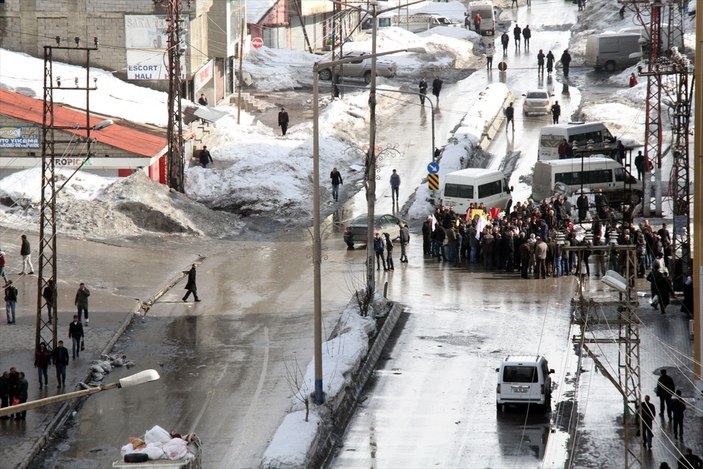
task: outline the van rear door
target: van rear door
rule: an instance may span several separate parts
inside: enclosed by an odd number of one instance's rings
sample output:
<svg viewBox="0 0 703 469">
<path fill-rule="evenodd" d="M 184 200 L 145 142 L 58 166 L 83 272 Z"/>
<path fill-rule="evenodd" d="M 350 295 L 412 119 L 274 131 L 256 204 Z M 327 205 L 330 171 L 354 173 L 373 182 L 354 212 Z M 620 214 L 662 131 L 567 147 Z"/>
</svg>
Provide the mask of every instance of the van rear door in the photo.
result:
<svg viewBox="0 0 703 469">
<path fill-rule="evenodd" d="M 501 396 L 504 401 L 523 402 L 533 402 L 541 398 L 539 372 L 538 368 L 535 363 L 531 365 L 506 365 L 503 369 L 503 373 L 501 391 Z"/>
</svg>

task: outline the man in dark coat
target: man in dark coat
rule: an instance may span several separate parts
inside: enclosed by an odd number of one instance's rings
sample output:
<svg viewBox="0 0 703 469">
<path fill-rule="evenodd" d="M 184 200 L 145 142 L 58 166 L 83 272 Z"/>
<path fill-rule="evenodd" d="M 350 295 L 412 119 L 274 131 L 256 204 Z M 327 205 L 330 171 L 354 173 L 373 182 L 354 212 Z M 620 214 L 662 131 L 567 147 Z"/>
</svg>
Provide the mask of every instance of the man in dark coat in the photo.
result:
<svg viewBox="0 0 703 469">
<path fill-rule="evenodd" d="M 537 55 L 538 74 L 543 74 L 544 70 L 545 56 L 542 49 L 540 49 Z"/>
<path fill-rule="evenodd" d="M 634 164 L 636 168 L 637 172 L 637 179 L 640 180 L 642 179 L 644 171 L 644 156 L 641 151 L 638 151 L 638 154 L 635 159 Z"/>
<path fill-rule="evenodd" d="M 87 326 L 89 322 L 88 297 L 90 296 L 90 292 L 82 281 L 79 285 L 79 288 L 76 293 L 74 303 L 77 308 L 77 312 L 79 319 L 85 318 L 86 324 Z"/>
<path fill-rule="evenodd" d="M 9 375 L 6 370 L 0 377 L 0 399 L 2 408 L 8 407 L 9 403 Z M 9 419 L 8 415 L 3 417 L 0 417 L 0 419 L 5 420 Z"/>
<path fill-rule="evenodd" d="M 660 377 L 657 382 L 656 393 L 660 401 L 660 415 L 663 419 L 665 409 L 666 407 L 667 418 L 672 419 L 671 399 L 675 391 L 675 385 L 673 379 L 668 375 L 666 370 L 662 369 L 660 372 Z"/>
<path fill-rule="evenodd" d="M 431 217 L 428 217 L 426 221 L 422 224 L 423 246 L 423 253 L 426 255 L 432 253 L 431 248 L 431 242 L 432 226 Z"/>
<path fill-rule="evenodd" d="M 340 172 L 339 172 L 335 166 L 331 171 L 330 175 L 332 186 L 332 194 L 334 201 L 338 201 L 339 190 L 339 186 L 343 184 L 343 180 Z"/>
<path fill-rule="evenodd" d="M 191 269 L 187 271 L 188 279 L 185 288 L 188 291 L 182 299 L 185 303 L 192 292 L 195 302 L 201 302 L 197 295 L 196 276 L 196 265 L 197 264 L 193 263 Z"/>
<path fill-rule="evenodd" d="M 33 267 L 31 260 L 31 247 L 26 235 L 22 233 L 21 238 L 21 245 L 20 254 L 22 258 L 23 265 L 21 274 L 29 273 L 30 275 L 34 274 Z"/>
<path fill-rule="evenodd" d="M 289 122 L 289 116 L 287 112 L 284 108 L 281 108 L 281 110 L 278 114 L 278 124 L 281 128 L 282 134 L 284 137 L 286 134 Z"/>
<path fill-rule="evenodd" d="M 48 282 L 44 289 L 43 288 L 42 296 L 47 306 L 49 321 L 50 323 L 52 320 L 52 314 L 53 306 L 56 294 L 53 280 L 48 280 Z"/>
<path fill-rule="evenodd" d="M 212 156 L 207 148 L 207 146 L 203 146 L 202 150 L 200 151 L 199 158 L 201 164 L 203 168 L 206 168 L 208 164 L 213 162 Z"/>
<path fill-rule="evenodd" d="M 520 28 L 518 24 L 517 23 L 513 29 L 513 32 L 515 43 L 516 50 L 519 51 L 520 47 L 522 29 Z"/>
<path fill-rule="evenodd" d="M 546 57 L 546 65 L 548 74 L 551 74 L 553 69 L 555 57 L 550 49 Z"/>
<path fill-rule="evenodd" d="M 658 298 L 658 305 L 662 314 L 666 312 L 665 310 L 670 301 L 670 297 L 674 292 L 671 284 L 668 278 L 660 270 L 660 264 L 655 264 L 652 271 L 648 275 L 646 278 L 650 283 L 652 299 L 656 295 Z M 656 308 L 656 304 L 652 305 Z"/>
<path fill-rule="evenodd" d="M 672 397 L 671 404 L 671 409 L 673 424 L 674 438 L 678 438 L 683 439 L 683 427 L 684 413 L 686 409 L 686 404 L 683 399 L 682 394 L 680 389 L 677 389 L 676 394 Z"/>
<path fill-rule="evenodd" d="M 503 55 L 507 54 L 507 51 L 509 43 L 509 36 L 507 32 L 504 32 L 501 36 L 501 42 L 503 50 Z"/>
<path fill-rule="evenodd" d="M 579 221 L 580 222 L 584 221 L 587 217 L 589 205 L 588 197 L 582 192 L 580 196 L 578 197 L 577 202 L 577 206 Z"/>
<path fill-rule="evenodd" d="M 641 433 L 645 447 L 651 450 L 651 446 L 653 434 L 652 427 L 653 429 L 653 422 L 656 415 L 655 407 L 650 401 L 650 396 L 646 395 L 644 400 L 641 404 L 640 415 L 641 427 Z"/>
<path fill-rule="evenodd" d="M 524 46 L 525 50 L 529 50 L 529 43 L 531 36 L 531 30 L 529 29 L 529 25 L 526 25 L 522 32 L 523 37 L 524 41 Z"/>
<path fill-rule="evenodd" d="M 25 372 L 20 372 L 18 376 L 17 391 L 20 404 L 27 402 L 28 398 L 28 382 L 25 376 Z M 15 415 L 15 420 L 26 420 L 26 410 Z"/>
<path fill-rule="evenodd" d="M 69 338 L 72 339 L 72 355 L 73 359 L 80 356 L 79 355 L 81 348 L 81 342 L 84 336 L 84 330 L 79 318 L 77 314 L 75 314 L 72 321 L 69 326 Z"/>
<path fill-rule="evenodd" d="M 421 79 L 418 86 L 419 89 L 420 99 L 421 104 L 424 106 L 425 98 L 427 93 L 428 85 L 425 79 L 421 77 Z"/>
<path fill-rule="evenodd" d="M 564 76 L 566 78 L 568 78 L 569 74 L 569 70 L 571 59 L 571 57 L 567 49 L 565 49 L 560 59 L 560 61 L 562 65 Z"/>
<path fill-rule="evenodd" d="M 561 113 L 561 109 L 559 104 L 558 101 L 554 101 L 556 102 L 551 106 L 551 111 L 553 124 L 558 124 L 559 122 L 559 118 Z"/>
<path fill-rule="evenodd" d="M 68 350 L 66 349 L 62 340 L 60 340 L 57 347 L 54 351 L 54 364 L 56 369 L 57 381 L 58 383 L 57 388 L 65 387 L 66 373 L 66 368 L 69 363 L 69 359 Z"/>
<path fill-rule="evenodd" d="M 512 101 L 504 111 L 504 113 L 506 120 L 506 133 L 508 130 L 508 126 L 512 125 L 512 131 L 514 132 L 515 128 L 514 127 L 514 109 Z"/>
<path fill-rule="evenodd" d="M 441 91 L 443 83 L 443 82 L 439 77 L 435 77 L 432 83 L 432 94 L 436 97 L 437 105 L 439 102 L 439 98 Z"/>
</svg>

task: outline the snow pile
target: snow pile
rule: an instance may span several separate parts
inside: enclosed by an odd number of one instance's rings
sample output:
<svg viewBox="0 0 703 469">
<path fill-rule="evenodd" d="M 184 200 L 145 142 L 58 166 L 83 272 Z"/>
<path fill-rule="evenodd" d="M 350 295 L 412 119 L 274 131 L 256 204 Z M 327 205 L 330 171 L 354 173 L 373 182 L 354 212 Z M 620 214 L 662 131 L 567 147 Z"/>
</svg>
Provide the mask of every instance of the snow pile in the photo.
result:
<svg viewBox="0 0 703 469">
<path fill-rule="evenodd" d="M 90 68 L 91 83 L 96 78 L 97 90 L 91 92 L 90 99 L 91 112 L 112 116 L 117 116 L 130 121 L 166 127 L 168 118 L 166 93 L 127 83 L 113 76 L 112 72 L 96 68 Z M 42 99 L 43 93 L 44 61 L 23 53 L 0 49 L 0 87 L 14 91 L 38 99 Z M 53 76 L 62 78 L 63 85 L 74 82 L 74 78 L 78 78 L 79 86 L 85 86 L 86 70 L 82 67 L 53 61 Z M 81 109 L 86 108 L 85 94 L 71 90 L 54 89 L 53 98 L 55 103 L 63 103 Z"/>
<path fill-rule="evenodd" d="M 246 59 L 243 63 L 243 70 L 254 78 L 253 86 L 258 89 L 265 90 L 288 90 L 312 85 L 312 66 L 320 57 L 303 51 L 288 49 L 277 49 L 266 47 L 262 47 L 258 49 L 253 49 L 246 55 Z"/>
<path fill-rule="evenodd" d="M 57 225 L 62 232 L 79 237 L 94 239 L 107 239 L 148 234 L 172 234 L 176 233 L 224 238 L 234 235 L 241 230 L 241 223 L 232 215 L 214 212 L 201 204 L 150 179 L 142 171 L 125 178 L 105 178 L 78 171 L 57 195 Z M 39 190 L 22 188 L 40 188 L 40 168 L 30 168 L 0 180 L 0 211 L 4 216 L 4 223 L 17 226 L 37 226 L 39 219 Z M 71 174 L 71 170 L 56 170 L 56 189 L 61 187 Z"/>
<path fill-rule="evenodd" d="M 377 328 L 374 320 L 371 316 L 361 317 L 359 305 L 352 300 L 341 315 L 336 336 L 322 345 L 323 383 L 326 402 L 324 406 L 310 405 L 309 419 L 305 421 L 305 405 L 297 397 L 292 400 L 292 407 L 275 433 L 271 442 L 263 455 L 261 467 L 272 468 L 283 468 L 306 467 L 307 456 L 314 442 L 320 425 L 331 408 L 335 407 L 344 394 L 344 390 L 351 381 L 353 373 L 358 370 L 369 349 L 369 339 Z M 314 361 L 310 361 L 300 388 L 293 391 L 298 395 L 310 396 L 314 389 Z M 374 300 L 374 309 L 387 310 L 388 304 L 387 300 L 377 293 Z"/>
</svg>

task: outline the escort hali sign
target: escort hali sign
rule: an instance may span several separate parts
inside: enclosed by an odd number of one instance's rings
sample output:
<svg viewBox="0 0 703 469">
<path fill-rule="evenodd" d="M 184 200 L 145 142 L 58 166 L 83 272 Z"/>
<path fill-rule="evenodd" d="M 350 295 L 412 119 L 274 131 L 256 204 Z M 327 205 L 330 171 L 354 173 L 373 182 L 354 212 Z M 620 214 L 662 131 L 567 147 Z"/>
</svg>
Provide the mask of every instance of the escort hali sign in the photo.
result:
<svg viewBox="0 0 703 469">
<path fill-rule="evenodd" d="M 35 126 L 23 127 L 7 126 L 5 127 L 0 127 L 0 148 L 40 148 L 40 128 Z"/>
</svg>

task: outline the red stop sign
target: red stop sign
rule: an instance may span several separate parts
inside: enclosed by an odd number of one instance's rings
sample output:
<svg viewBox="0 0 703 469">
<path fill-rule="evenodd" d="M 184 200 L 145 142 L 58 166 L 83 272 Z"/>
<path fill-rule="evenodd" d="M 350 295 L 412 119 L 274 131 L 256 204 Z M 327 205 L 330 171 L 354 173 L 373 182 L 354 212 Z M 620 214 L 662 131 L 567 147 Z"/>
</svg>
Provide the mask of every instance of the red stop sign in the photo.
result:
<svg viewBox="0 0 703 469">
<path fill-rule="evenodd" d="M 256 37 L 252 39 L 252 44 L 254 48 L 261 48 L 263 45 L 263 39 L 259 37 Z"/>
</svg>

